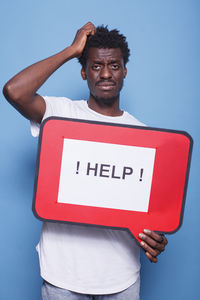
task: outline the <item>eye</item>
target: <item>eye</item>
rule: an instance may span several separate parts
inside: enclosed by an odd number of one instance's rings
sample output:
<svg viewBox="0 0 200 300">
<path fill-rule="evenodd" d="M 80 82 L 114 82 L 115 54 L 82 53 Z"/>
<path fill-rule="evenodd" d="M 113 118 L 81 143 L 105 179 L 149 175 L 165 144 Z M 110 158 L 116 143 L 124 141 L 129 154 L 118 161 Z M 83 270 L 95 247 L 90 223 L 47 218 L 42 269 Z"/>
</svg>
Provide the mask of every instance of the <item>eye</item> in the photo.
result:
<svg viewBox="0 0 200 300">
<path fill-rule="evenodd" d="M 92 67 L 92 71 L 93 70 L 97 71 L 100 70 L 100 65 L 93 65 Z"/>
<path fill-rule="evenodd" d="M 117 70 L 121 67 L 117 64 L 112 64 L 112 68 L 113 70 Z"/>
</svg>

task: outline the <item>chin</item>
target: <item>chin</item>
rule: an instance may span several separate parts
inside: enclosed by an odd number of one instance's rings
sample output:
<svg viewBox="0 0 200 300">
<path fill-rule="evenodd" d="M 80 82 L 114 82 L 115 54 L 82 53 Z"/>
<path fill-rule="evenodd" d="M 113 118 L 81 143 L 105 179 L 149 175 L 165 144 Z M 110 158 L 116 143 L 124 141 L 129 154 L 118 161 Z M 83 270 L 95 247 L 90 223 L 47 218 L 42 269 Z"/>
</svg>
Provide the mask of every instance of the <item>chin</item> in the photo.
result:
<svg viewBox="0 0 200 300">
<path fill-rule="evenodd" d="M 95 96 L 95 97 L 93 96 L 96 102 L 101 106 L 111 106 L 117 101 L 118 97 L 114 96 L 116 97 L 106 97 L 106 98 Z"/>
</svg>

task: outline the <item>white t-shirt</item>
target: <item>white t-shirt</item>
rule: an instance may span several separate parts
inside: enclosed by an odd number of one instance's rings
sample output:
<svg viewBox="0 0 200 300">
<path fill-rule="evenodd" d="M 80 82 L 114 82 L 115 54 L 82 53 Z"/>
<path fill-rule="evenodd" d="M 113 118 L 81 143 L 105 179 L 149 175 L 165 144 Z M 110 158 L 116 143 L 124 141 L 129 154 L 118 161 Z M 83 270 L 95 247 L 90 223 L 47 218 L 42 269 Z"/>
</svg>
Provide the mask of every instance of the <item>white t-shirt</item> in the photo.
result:
<svg viewBox="0 0 200 300">
<path fill-rule="evenodd" d="M 105 228 L 92 227 L 70 224 L 45 222 L 43 225 L 41 236 L 37 249 L 39 256 L 41 275 L 43 279 L 58 287 L 67 289 L 75 292 L 89 294 L 109 294 L 119 292 L 127 288 L 138 280 L 140 270 L 139 253 L 139 248 L 135 240 L 128 232 L 121 230 L 116 230 Z M 123 116 L 111 117 L 100 114 L 90 109 L 85 100 L 73 101 L 66 98 L 48 97 L 44 97 L 46 104 L 46 111 L 43 119 L 52 116 L 64 117 L 127 124 L 145 126 L 128 113 L 124 111 Z M 31 131 L 33 136 L 38 136 L 39 132 L 39 125 L 31 121 Z"/>
</svg>

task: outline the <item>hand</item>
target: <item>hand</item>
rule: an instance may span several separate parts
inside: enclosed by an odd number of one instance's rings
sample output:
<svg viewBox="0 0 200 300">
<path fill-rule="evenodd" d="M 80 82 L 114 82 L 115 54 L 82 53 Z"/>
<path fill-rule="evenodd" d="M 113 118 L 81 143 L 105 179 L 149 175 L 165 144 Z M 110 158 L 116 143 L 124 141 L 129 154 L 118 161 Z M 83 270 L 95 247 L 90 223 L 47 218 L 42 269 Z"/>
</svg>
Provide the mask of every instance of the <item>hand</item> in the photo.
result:
<svg viewBox="0 0 200 300">
<path fill-rule="evenodd" d="M 142 248 L 145 252 L 145 254 L 150 261 L 155 263 L 158 261 L 157 256 L 162 252 L 165 250 L 165 246 L 169 243 L 168 242 L 166 238 L 163 234 L 159 234 L 153 231 L 146 229 L 144 229 L 143 233 L 141 233 L 139 234 L 139 238 L 142 240 L 140 244 Z"/>
<path fill-rule="evenodd" d="M 90 35 L 94 35 L 96 31 L 96 28 L 93 23 L 89 22 L 86 24 L 81 28 L 77 31 L 76 35 L 72 44 L 71 47 L 73 47 L 75 52 L 75 57 L 79 58 L 81 55 L 85 46 L 87 39 L 88 36 Z"/>
</svg>

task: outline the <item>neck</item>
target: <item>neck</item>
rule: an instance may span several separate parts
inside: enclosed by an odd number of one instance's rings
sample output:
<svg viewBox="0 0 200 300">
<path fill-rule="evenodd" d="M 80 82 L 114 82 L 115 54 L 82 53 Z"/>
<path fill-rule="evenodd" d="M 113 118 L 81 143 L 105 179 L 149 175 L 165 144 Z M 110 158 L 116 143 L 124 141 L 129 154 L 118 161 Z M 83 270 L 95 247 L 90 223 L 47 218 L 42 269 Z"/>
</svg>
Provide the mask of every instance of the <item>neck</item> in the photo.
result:
<svg viewBox="0 0 200 300">
<path fill-rule="evenodd" d="M 119 107 L 119 97 L 115 99 L 115 100 L 110 103 L 105 103 L 107 102 L 99 99 L 95 99 L 91 94 L 88 100 L 88 107 L 98 113 L 108 116 L 120 116 L 124 113 L 123 112 Z"/>
</svg>

